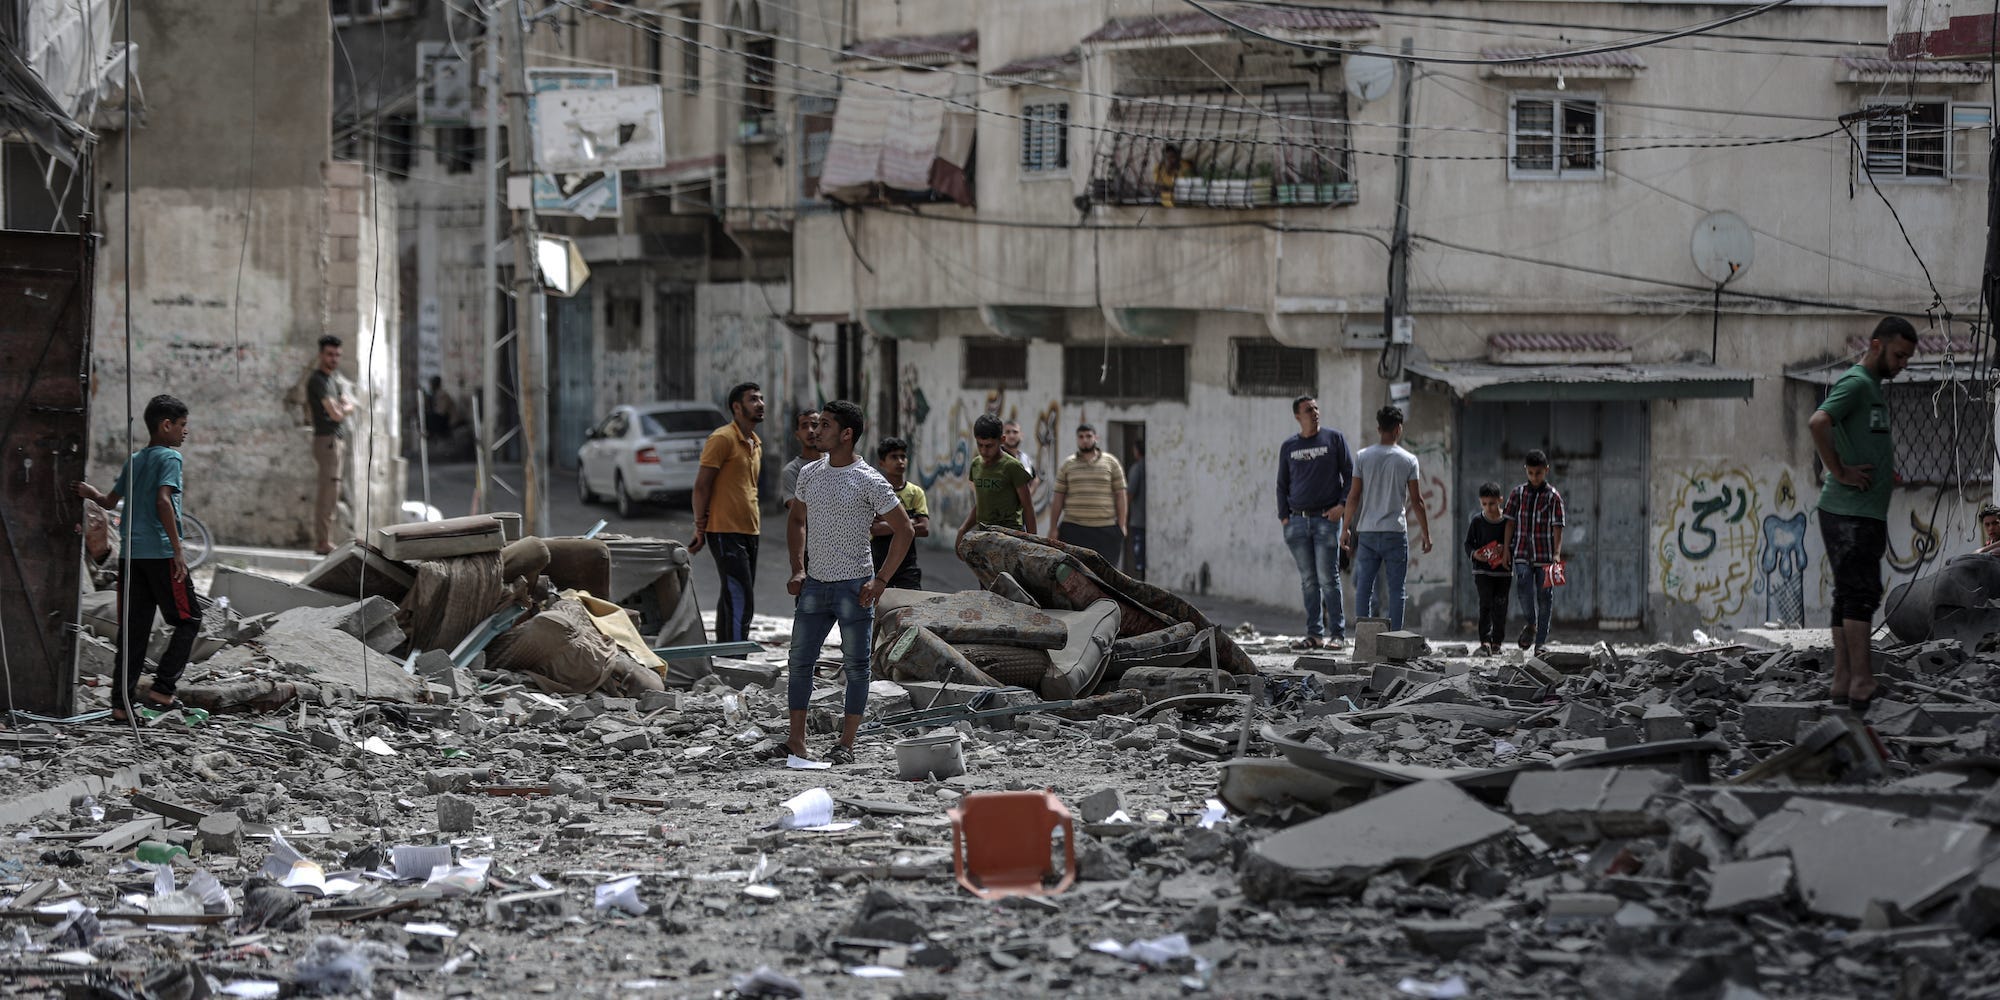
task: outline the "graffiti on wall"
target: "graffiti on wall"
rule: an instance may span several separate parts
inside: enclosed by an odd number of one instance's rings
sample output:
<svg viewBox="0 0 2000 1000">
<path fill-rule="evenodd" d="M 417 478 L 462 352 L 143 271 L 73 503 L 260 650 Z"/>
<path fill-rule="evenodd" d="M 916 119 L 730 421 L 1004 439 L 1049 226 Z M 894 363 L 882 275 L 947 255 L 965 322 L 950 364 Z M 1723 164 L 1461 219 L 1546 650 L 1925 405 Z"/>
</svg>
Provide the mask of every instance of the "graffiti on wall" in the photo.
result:
<svg viewBox="0 0 2000 1000">
<path fill-rule="evenodd" d="M 1736 468 L 1714 468 L 1685 473 L 1666 507 L 1657 542 L 1660 588 L 1669 599 L 1696 607 L 1704 621 L 1716 622 L 1739 615 L 1746 606 L 1757 576 L 1762 504 L 1758 485 L 1750 472 Z"/>
<path fill-rule="evenodd" d="M 1654 529 L 1659 568 L 1658 587 L 1668 599 L 1694 607 L 1705 623 L 1758 624 L 1799 627 L 1821 619 L 1831 600 L 1831 584 L 1812 512 L 1816 501 L 1811 479 L 1784 467 L 1760 474 L 1736 467 L 1709 467 L 1681 472 Z M 1976 520 L 1971 513 L 1987 499 L 1984 487 L 1961 498 L 1953 487 L 1898 488 L 1893 497 L 1889 520 L 1889 546 L 1883 568 L 1886 585 L 1893 586 L 1928 571 L 1946 558 L 1976 548 Z"/>
<path fill-rule="evenodd" d="M 972 426 L 977 417 L 987 413 L 1023 424 L 1023 449 L 1042 476 L 1035 483 L 1033 498 L 1036 511 L 1046 511 L 1053 477 L 1047 472 L 1059 459 L 1057 430 L 1063 417 L 1059 401 L 1024 414 L 1019 405 L 1010 405 L 1005 390 L 990 390 L 982 397 L 972 396 L 955 399 L 941 417 L 920 386 L 918 366 L 905 362 L 901 370 L 898 405 L 913 453 L 911 476 L 925 491 L 935 521 L 957 526 L 974 504 L 968 473 L 976 451 Z"/>
</svg>

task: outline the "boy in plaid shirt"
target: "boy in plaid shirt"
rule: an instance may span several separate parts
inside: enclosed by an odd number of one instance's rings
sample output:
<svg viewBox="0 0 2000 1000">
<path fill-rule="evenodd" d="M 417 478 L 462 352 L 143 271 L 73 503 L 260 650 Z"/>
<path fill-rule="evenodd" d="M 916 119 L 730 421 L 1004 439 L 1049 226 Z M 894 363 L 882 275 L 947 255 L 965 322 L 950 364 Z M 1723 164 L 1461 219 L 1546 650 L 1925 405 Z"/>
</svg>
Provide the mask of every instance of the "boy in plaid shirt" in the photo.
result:
<svg viewBox="0 0 2000 1000">
<path fill-rule="evenodd" d="M 1501 513 L 1507 524 L 1504 544 L 1514 566 L 1514 588 L 1519 597 L 1522 612 L 1527 621 L 1517 641 L 1522 649 L 1532 647 L 1539 656 L 1547 645 L 1554 590 L 1545 577 L 1549 566 L 1562 563 L 1561 549 L 1566 516 L 1562 495 L 1547 483 L 1549 464 L 1546 454 L 1538 448 L 1527 453 L 1524 464 L 1527 481 L 1512 488 Z"/>
</svg>

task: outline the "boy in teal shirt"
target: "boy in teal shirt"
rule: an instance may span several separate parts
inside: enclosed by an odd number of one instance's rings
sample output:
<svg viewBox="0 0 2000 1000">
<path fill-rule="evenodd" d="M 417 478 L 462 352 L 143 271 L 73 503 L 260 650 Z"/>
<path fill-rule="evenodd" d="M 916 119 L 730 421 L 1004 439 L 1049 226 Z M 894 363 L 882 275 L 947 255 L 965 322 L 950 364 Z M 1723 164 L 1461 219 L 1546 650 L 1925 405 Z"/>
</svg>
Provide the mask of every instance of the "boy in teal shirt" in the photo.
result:
<svg viewBox="0 0 2000 1000">
<path fill-rule="evenodd" d="M 1856 717 L 1865 717 L 1878 685 L 1873 675 L 1869 635 L 1883 592 L 1880 564 L 1887 547 L 1887 521 L 1894 485 L 1894 447 L 1882 383 L 1901 374 L 1918 347 L 1918 336 L 1912 324 L 1898 316 L 1881 319 L 1860 362 L 1845 372 L 1809 419 L 1809 429 L 1826 474 L 1818 505 L 1818 516 L 1828 565 L 1833 577 L 1832 635 L 1835 657 L 1830 699 L 1837 705 L 1851 705 Z"/>
<path fill-rule="evenodd" d="M 187 666 L 200 624 L 200 613 L 183 552 L 179 521 L 183 483 L 181 454 L 176 449 L 186 440 L 189 410 L 186 405 L 171 395 L 158 395 L 149 402 L 143 414 L 149 433 L 149 446 L 129 457 L 109 494 L 80 481 L 73 484 L 74 493 L 109 509 L 123 498 L 131 498 L 121 521 L 121 541 L 130 569 L 120 577 L 121 621 L 120 642 L 125 648 L 114 690 L 114 719 L 125 720 L 138 696 L 138 677 L 143 669 L 155 610 L 175 632 L 159 661 L 145 703 L 161 709 L 179 707 L 174 695 L 179 678 Z"/>
</svg>

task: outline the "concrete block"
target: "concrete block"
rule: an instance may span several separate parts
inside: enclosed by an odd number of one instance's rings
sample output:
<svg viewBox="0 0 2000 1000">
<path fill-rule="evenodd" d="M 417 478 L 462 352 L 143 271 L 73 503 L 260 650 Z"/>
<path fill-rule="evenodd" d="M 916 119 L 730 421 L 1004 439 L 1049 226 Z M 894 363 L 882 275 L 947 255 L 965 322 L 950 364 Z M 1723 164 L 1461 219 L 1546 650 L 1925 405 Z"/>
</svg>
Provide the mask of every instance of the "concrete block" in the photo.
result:
<svg viewBox="0 0 2000 1000">
<path fill-rule="evenodd" d="M 1721 865 L 1712 872 L 1710 891 L 1703 908 L 1709 913 L 1730 914 L 1777 908 L 1789 897 L 1793 875 L 1792 858 L 1782 855 L 1763 858 Z"/>
<path fill-rule="evenodd" d="M 1689 738 L 1693 735 L 1692 728 L 1685 715 L 1670 704 L 1658 703 L 1649 707 L 1642 718 L 1646 741 L 1650 743 Z"/>
<path fill-rule="evenodd" d="M 412 668 L 417 676 L 439 683 L 446 683 L 456 668 L 448 652 L 436 649 L 423 651 L 418 656 Z"/>
<path fill-rule="evenodd" d="M 439 795 L 437 806 L 437 829 L 442 833 L 471 832 L 477 825 L 477 811 L 473 800 L 450 794 Z"/>
<path fill-rule="evenodd" d="M 1086 823 L 1100 823 L 1123 807 L 1119 789 L 1107 787 L 1094 792 L 1077 802 L 1077 811 Z"/>
<path fill-rule="evenodd" d="M 1134 667 L 1125 671 L 1117 683 L 1117 689 L 1140 690 L 1149 704 L 1177 696 L 1230 690 L 1232 686 L 1229 676 L 1226 672 L 1204 668 L 1166 667 Z"/>
<path fill-rule="evenodd" d="M 1545 927 L 1550 931 L 1607 921 L 1623 907 L 1624 901 L 1617 896 L 1606 893 L 1575 892 L 1571 893 L 1551 893 L 1545 901 Z"/>
<path fill-rule="evenodd" d="M 668 691 L 647 691 L 642 694 L 638 701 L 638 711 L 642 714 L 649 714 L 656 711 L 677 709 L 680 702 L 680 696 L 678 692 Z"/>
<path fill-rule="evenodd" d="M 1379 656 L 1393 662 L 1405 662 L 1427 655 L 1430 646 L 1423 636 L 1408 630 L 1382 632 L 1376 639 L 1376 650 Z"/>
<path fill-rule="evenodd" d="M 489 773 L 486 768 L 458 768 L 435 769 L 424 773 L 421 779 L 428 791 L 434 794 L 462 791 L 475 784 L 485 781 Z"/>
<path fill-rule="evenodd" d="M 205 854 L 236 855 L 240 852 L 243 836 L 243 821 L 235 812 L 218 812 L 207 815 L 200 820 L 197 827 L 197 835 Z"/>
<path fill-rule="evenodd" d="M 1963 643 L 1955 639 L 1940 639 L 1925 642 L 1901 651 L 1897 655 L 1904 669 L 1919 675 L 1933 675 L 1949 673 L 1958 669 L 1969 658 Z"/>
<path fill-rule="evenodd" d="M 619 732 L 606 733 L 599 740 L 606 748 L 625 752 L 632 752 L 650 749 L 652 745 L 651 736 L 646 729 L 635 729 Z"/>
<path fill-rule="evenodd" d="M 245 617 L 286 611 L 298 608 L 334 608 L 353 603 L 353 598 L 292 584 L 285 581 L 226 565 L 216 567 L 208 593 L 211 600 L 226 596 L 230 599 L 232 610 Z"/>
<path fill-rule="evenodd" d="M 78 673 L 84 676 L 114 676 L 116 668 L 117 649 L 114 644 L 87 632 L 78 632 Z"/>
<path fill-rule="evenodd" d="M 1741 706 L 1740 723 L 1744 740 L 1753 743 L 1795 742 L 1801 726 L 1813 723 L 1820 717 L 1822 706 L 1817 703 L 1783 702 L 1751 702 Z"/>
<path fill-rule="evenodd" d="M 1318 894 L 1351 892 L 1375 873 L 1391 867 L 1411 867 L 1419 874 L 1429 867 L 1517 829 L 1510 818 L 1489 809 L 1452 784 L 1433 780 L 1414 783 L 1341 811 L 1283 830 L 1255 845 L 1245 858 L 1241 885 L 1253 901 Z"/>
<path fill-rule="evenodd" d="M 712 661 L 712 669 L 714 674 L 732 687 L 740 690 L 752 687 L 768 688 L 784 676 L 787 669 L 786 664 L 747 661 L 715 656 Z"/>
<path fill-rule="evenodd" d="M 1486 943 L 1489 925 L 1467 920 L 1414 919 L 1402 921 L 1398 925 L 1411 945 L 1418 950 L 1447 961 L 1453 960 L 1464 950 Z"/>
</svg>

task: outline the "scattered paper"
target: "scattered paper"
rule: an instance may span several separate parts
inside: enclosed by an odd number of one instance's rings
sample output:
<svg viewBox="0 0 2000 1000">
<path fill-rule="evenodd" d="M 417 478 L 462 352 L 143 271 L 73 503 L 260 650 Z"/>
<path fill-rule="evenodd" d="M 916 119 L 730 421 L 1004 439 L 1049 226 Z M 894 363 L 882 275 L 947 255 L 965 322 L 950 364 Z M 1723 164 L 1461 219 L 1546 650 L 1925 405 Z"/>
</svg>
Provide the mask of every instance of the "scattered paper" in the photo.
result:
<svg viewBox="0 0 2000 1000">
<path fill-rule="evenodd" d="M 610 882 L 599 884 L 595 890 L 595 909 L 600 912 L 615 908 L 634 916 L 644 915 L 648 907 L 638 897 L 639 876 L 628 876 Z"/>
<path fill-rule="evenodd" d="M 1469 996 L 1469 989 L 1465 980 L 1459 976 L 1452 976 L 1444 980 L 1436 982 L 1425 982 L 1412 977 L 1406 977 L 1399 981 L 1397 988 L 1402 993 L 1430 1000 L 1455 1000 Z"/>
<path fill-rule="evenodd" d="M 1185 934 L 1178 933 L 1150 940 L 1135 941 L 1128 945 L 1122 945 L 1114 939 L 1105 939 L 1092 944 L 1091 949 L 1102 953 L 1111 954 L 1130 962 L 1156 967 L 1163 966 L 1176 959 L 1193 958 L 1197 971 L 1205 971 L 1209 964 L 1207 960 L 1194 955 L 1189 941 Z"/>
<path fill-rule="evenodd" d="M 815 787 L 797 795 L 782 804 L 784 812 L 777 825 L 784 829 L 797 829 L 827 825 L 832 821 L 834 804 L 829 792 L 825 787 Z"/>
<path fill-rule="evenodd" d="M 379 756 L 391 757 L 399 755 L 397 751 L 378 736 L 371 736 L 355 746 L 361 749 Z"/>
<path fill-rule="evenodd" d="M 289 845 L 281 833 L 274 832 L 270 850 L 260 870 L 285 888 L 309 890 L 320 895 L 330 894 L 324 869 L 317 863 L 306 858 Z"/>
<path fill-rule="evenodd" d="M 89 966 L 97 964 L 98 959 L 86 950 L 70 950 L 49 955 L 50 960 L 65 964 L 77 966 Z"/>
<path fill-rule="evenodd" d="M 445 938 L 456 938 L 459 932 L 447 924 L 439 922 L 413 922 L 403 924 L 403 931 L 415 935 Z"/>
<path fill-rule="evenodd" d="M 204 870 L 197 872 L 190 880 L 188 890 L 202 900 L 206 911 L 225 913 L 231 912 L 231 898 L 228 891 L 212 873 Z"/>
<path fill-rule="evenodd" d="M 774 887 L 766 885 L 751 885 L 744 888 L 743 893 L 758 899 L 773 900 L 782 898 L 782 891 Z"/>
<path fill-rule="evenodd" d="M 876 979 L 901 978 L 905 975 L 903 970 L 884 966 L 876 965 L 872 966 L 858 966 L 847 970 L 850 975 L 862 978 Z"/>
<path fill-rule="evenodd" d="M 174 893 L 176 889 L 176 880 L 171 864 L 161 864 L 155 869 L 153 891 L 154 897 L 163 897 Z"/>
<path fill-rule="evenodd" d="M 432 869 L 425 886 L 439 888 L 447 898 L 451 897 L 476 894 L 484 888 L 492 862 L 490 857 L 464 857 L 455 865 L 441 865 Z"/>
<path fill-rule="evenodd" d="M 1204 809 L 1199 821 L 1199 827 L 1206 829 L 1212 829 L 1217 825 L 1227 821 L 1228 811 L 1225 805 L 1217 799 L 1211 798 L 1206 800 Z"/>
<path fill-rule="evenodd" d="M 276 982 L 248 980 L 230 982 L 221 987 L 221 992 L 226 995 L 254 1000 L 272 1000 L 280 996 L 280 984 Z"/>
<path fill-rule="evenodd" d="M 788 754 L 786 764 L 787 768 L 802 770 L 816 770 L 829 769 L 831 766 L 830 762 L 812 761 L 793 754 Z"/>
</svg>

